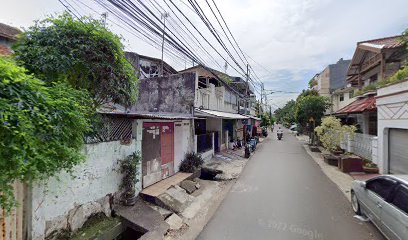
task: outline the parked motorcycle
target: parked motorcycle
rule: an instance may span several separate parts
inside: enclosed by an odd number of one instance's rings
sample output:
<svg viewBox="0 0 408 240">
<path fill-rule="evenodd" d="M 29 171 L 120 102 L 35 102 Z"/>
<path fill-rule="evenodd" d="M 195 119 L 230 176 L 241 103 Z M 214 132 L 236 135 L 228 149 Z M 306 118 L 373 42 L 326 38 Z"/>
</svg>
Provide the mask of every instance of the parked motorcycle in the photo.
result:
<svg viewBox="0 0 408 240">
<path fill-rule="evenodd" d="M 251 149 L 250 151 L 250 149 L 251 147 L 249 143 L 245 144 L 245 158 L 249 158 L 250 156 Z"/>
</svg>

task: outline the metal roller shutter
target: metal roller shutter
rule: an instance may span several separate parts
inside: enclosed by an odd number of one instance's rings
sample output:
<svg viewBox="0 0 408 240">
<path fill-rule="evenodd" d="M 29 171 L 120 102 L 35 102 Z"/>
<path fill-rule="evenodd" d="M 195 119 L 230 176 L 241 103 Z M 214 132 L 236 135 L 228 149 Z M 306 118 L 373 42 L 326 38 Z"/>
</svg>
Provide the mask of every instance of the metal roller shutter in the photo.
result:
<svg viewBox="0 0 408 240">
<path fill-rule="evenodd" d="M 408 174 L 408 129 L 390 129 L 389 132 L 389 174 Z"/>
</svg>

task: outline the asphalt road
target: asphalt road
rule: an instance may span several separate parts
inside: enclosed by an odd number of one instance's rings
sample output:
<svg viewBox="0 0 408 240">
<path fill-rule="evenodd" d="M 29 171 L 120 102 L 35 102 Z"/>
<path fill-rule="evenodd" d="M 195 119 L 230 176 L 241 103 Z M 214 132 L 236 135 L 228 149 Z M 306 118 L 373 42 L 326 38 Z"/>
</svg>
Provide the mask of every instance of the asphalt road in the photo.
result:
<svg viewBox="0 0 408 240">
<path fill-rule="evenodd" d="M 349 202 L 333 182 L 328 179 L 313 160 L 305 151 L 300 142 L 293 136 L 285 132 L 283 140 L 279 141 L 275 138 L 275 133 L 264 142 L 250 160 L 239 178 L 219 208 L 214 216 L 201 233 L 198 238 L 203 240 L 234 239 L 256 240 L 260 239 L 287 240 L 305 239 L 316 240 L 324 239 L 333 240 L 351 240 L 384 239 L 375 227 L 370 223 L 361 222 L 353 217 L 353 213 Z"/>
</svg>

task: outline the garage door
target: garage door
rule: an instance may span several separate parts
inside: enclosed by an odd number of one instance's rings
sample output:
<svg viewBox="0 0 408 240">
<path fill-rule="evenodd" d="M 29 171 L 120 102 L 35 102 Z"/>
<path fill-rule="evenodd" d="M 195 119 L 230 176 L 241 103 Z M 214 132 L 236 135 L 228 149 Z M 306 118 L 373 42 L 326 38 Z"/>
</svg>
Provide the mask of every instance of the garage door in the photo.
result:
<svg viewBox="0 0 408 240">
<path fill-rule="evenodd" d="M 389 174 L 408 174 L 408 129 L 390 129 L 389 132 Z"/>
</svg>

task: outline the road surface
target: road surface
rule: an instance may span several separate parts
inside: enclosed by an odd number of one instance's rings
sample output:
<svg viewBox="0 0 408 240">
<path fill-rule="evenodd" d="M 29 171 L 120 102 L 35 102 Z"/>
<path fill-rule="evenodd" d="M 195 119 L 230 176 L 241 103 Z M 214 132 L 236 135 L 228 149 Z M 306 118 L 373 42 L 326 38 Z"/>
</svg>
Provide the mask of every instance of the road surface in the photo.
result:
<svg viewBox="0 0 408 240">
<path fill-rule="evenodd" d="M 255 154 L 250 160 L 239 178 L 212 219 L 197 238 L 201 240 L 242 239 L 256 240 L 260 239 L 287 240 L 305 239 L 316 240 L 324 239 L 333 240 L 349 240 L 384 239 L 377 229 L 370 223 L 365 223 L 355 219 L 349 202 L 333 182 L 328 179 L 313 160 L 305 151 L 301 143 L 293 136 L 285 132 L 283 140 L 279 142 L 273 134 L 260 146 Z"/>
</svg>

